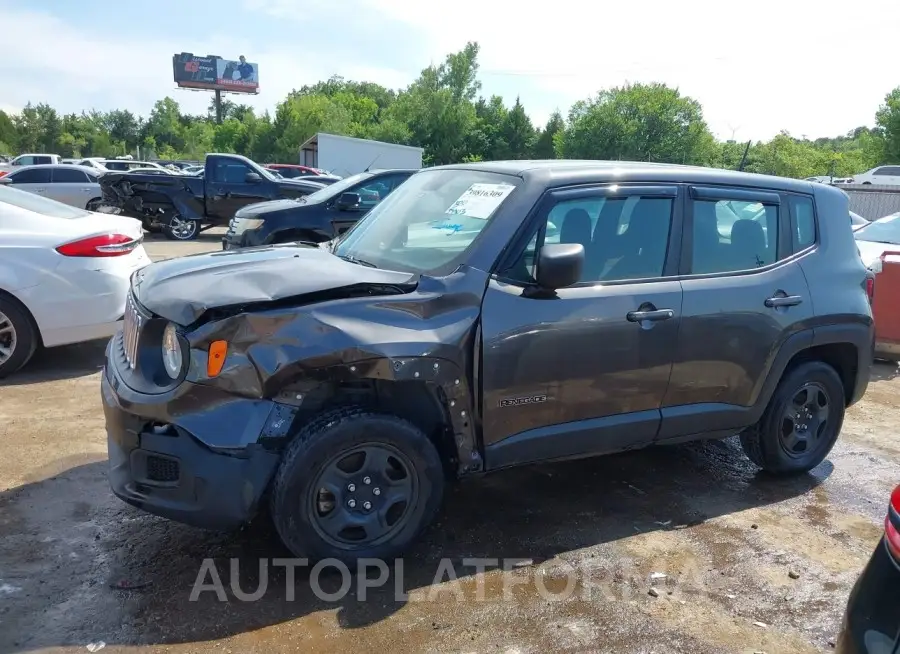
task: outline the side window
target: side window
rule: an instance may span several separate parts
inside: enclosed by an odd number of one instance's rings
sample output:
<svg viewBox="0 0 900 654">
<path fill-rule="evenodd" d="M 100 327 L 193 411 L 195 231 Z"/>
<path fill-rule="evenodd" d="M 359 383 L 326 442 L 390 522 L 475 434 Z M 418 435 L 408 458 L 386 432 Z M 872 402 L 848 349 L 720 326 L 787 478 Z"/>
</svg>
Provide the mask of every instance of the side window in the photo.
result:
<svg viewBox="0 0 900 654">
<path fill-rule="evenodd" d="M 33 156 L 24 156 L 16 159 L 16 165 L 22 166 L 33 165 L 35 162 Z"/>
<path fill-rule="evenodd" d="M 793 217 L 794 223 L 792 227 L 793 251 L 798 252 L 815 244 L 816 240 L 816 225 L 814 207 L 812 199 L 807 197 L 797 196 L 790 196 L 789 200 Z"/>
<path fill-rule="evenodd" d="M 246 182 L 246 175 L 253 171 L 246 165 L 242 163 L 236 163 L 225 161 L 218 161 L 213 168 L 213 182 L 231 184 L 242 184 Z"/>
<path fill-rule="evenodd" d="M 87 176 L 83 171 L 73 169 L 61 168 L 57 168 L 52 171 L 52 183 L 85 183 L 90 181 Z"/>
<path fill-rule="evenodd" d="M 628 196 L 624 198 L 599 196 L 559 202 L 549 212 L 545 222 L 531 240 L 508 276 L 526 283 L 533 283 L 539 254 L 538 239 L 543 230 L 542 244 L 577 243 L 584 246 L 585 261 L 581 282 L 604 282 L 655 278 L 663 276 L 674 204 L 674 198 Z"/>
<path fill-rule="evenodd" d="M 358 193 L 361 199 L 361 206 L 370 208 L 373 207 L 386 197 L 401 183 L 406 179 L 405 177 L 393 176 L 385 176 L 373 181 L 370 181 L 356 188 L 353 192 Z"/>
<path fill-rule="evenodd" d="M 13 185 L 20 184 L 45 184 L 50 182 L 50 168 L 31 168 L 33 169 L 22 170 L 10 176 Z"/>
<path fill-rule="evenodd" d="M 879 170 L 883 171 L 879 173 L 880 175 L 895 176 L 900 176 L 900 167 L 896 166 L 891 166 L 887 167 L 884 167 Z"/>
<path fill-rule="evenodd" d="M 731 200 L 695 200 L 693 204 L 693 248 L 691 272 L 698 274 L 750 270 L 774 263 L 777 259 L 778 207 L 754 202 Z"/>
<path fill-rule="evenodd" d="M 36 156 L 33 163 L 42 165 L 51 164 L 53 160 L 48 156 Z"/>
</svg>

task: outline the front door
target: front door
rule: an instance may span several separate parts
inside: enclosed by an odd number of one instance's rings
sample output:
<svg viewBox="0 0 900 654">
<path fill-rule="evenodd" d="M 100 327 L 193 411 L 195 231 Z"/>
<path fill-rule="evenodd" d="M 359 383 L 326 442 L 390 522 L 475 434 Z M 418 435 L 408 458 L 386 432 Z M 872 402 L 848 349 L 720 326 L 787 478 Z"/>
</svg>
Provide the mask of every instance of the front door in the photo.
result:
<svg viewBox="0 0 900 654">
<path fill-rule="evenodd" d="M 682 323 L 669 389 L 663 405 L 663 423 L 659 439 L 682 437 L 694 433 L 725 432 L 746 426 L 748 409 L 755 403 L 772 362 L 785 338 L 809 325 L 814 312 L 805 277 L 793 252 L 789 209 L 790 197 L 775 192 L 723 187 L 691 187 L 687 206 L 682 254 L 682 284 L 684 291 Z"/>
<path fill-rule="evenodd" d="M 210 167 L 211 178 L 206 181 L 206 200 L 207 214 L 211 217 L 223 222 L 230 220 L 239 209 L 249 204 L 262 201 L 268 199 L 268 191 L 270 182 L 264 178 L 257 181 L 251 181 L 247 179 L 247 174 L 257 172 L 242 162 L 232 159 L 219 159 Z"/>
<path fill-rule="evenodd" d="M 482 424 L 488 469 L 539 460 L 583 456 L 645 445 L 654 439 L 660 424 L 660 407 L 668 386 L 682 310 L 682 289 L 676 277 L 680 244 L 672 235 L 680 233 L 680 188 L 673 186 L 615 186 L 559 191 L 543 202 L 532 227 L 534 234 L 518 256 L 514 255 L 490 281 L 482 306 Z M 541 292 L 534 283 L 534 263 L 543 243 L 581 243 L 585 249 L 585 269 L 580 283 L 551 293 Z"/>
</svg>

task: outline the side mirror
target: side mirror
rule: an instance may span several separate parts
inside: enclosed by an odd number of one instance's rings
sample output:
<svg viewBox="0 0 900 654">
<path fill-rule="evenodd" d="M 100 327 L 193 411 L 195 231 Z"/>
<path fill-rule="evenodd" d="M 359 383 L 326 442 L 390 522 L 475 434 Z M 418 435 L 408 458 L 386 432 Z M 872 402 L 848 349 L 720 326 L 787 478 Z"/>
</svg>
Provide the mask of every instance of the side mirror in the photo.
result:
<svg viewBox="0 0 900 654">
<path fill-rule="evenodd" d="M 246 183 L 258 183 L 262 181 L 262 177 L 257 173 L 253 172 L 246 173 L 245 180 Z"/>
<path fill-rule="evenodd" d="M 335 206 L 340 210 L 357 210 L 360 208 L 361 200 L 360 194 L 350 192 L 346 192 L 341 194 Z"/>
<path fill-rule="evenodd" d="M 572 285 L 580 281 L 584 265 L 584 246 L 580 244 L 545 244 L 540 251 L 537 264 L 536 281 L 543 289 L 554 290 Z"/>
<path fill-rule="evenodd" d="M 0 177 L 0 185 L 8 184 L 12 184 L 12 179 L 8 176 L 2 176 L 4 177 Z"/>
</svg>

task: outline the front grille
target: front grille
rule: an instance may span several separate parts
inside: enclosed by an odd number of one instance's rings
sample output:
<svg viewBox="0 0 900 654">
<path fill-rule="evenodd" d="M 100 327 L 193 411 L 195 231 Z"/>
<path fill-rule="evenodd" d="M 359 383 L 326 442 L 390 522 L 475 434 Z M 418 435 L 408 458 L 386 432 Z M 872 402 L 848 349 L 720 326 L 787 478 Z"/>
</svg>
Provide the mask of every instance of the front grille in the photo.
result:
<svg viewBox="0 0 900 654">
<path fill-rule="evenodd" d="M 148 481 L 152 481 L 164 483 L 169 483 L 178 482 L 180 475 L 180 466 L 177 460 L 154 455 L 148 455 L 146 459 L 146 477 Z"/>
<path fill-rule="evenodd" d="M 127 297 L 124 317 L 123 334 L 123 347 L 126 361 L 130 369 L 134 369 L 136 365 L 140 331 L 144 321 L 144 317 L 139 310 L 130 292 Z"/>
</svg>

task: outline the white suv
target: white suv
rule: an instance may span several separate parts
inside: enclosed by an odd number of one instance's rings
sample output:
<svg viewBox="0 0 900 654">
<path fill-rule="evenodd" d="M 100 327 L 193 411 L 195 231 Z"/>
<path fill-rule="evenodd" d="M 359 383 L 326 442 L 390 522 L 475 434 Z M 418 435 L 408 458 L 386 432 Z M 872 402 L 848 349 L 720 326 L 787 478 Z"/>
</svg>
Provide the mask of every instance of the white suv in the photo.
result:
<svg viewBox="0 0 900 654">
<path fill-rule="evenodd" d="M 900 165 L 890 165 L 888 166 L 881 166 L 860 174 L 853 177 L 853 184 L 892 185 L 900 186 Z"/>
</svg>

